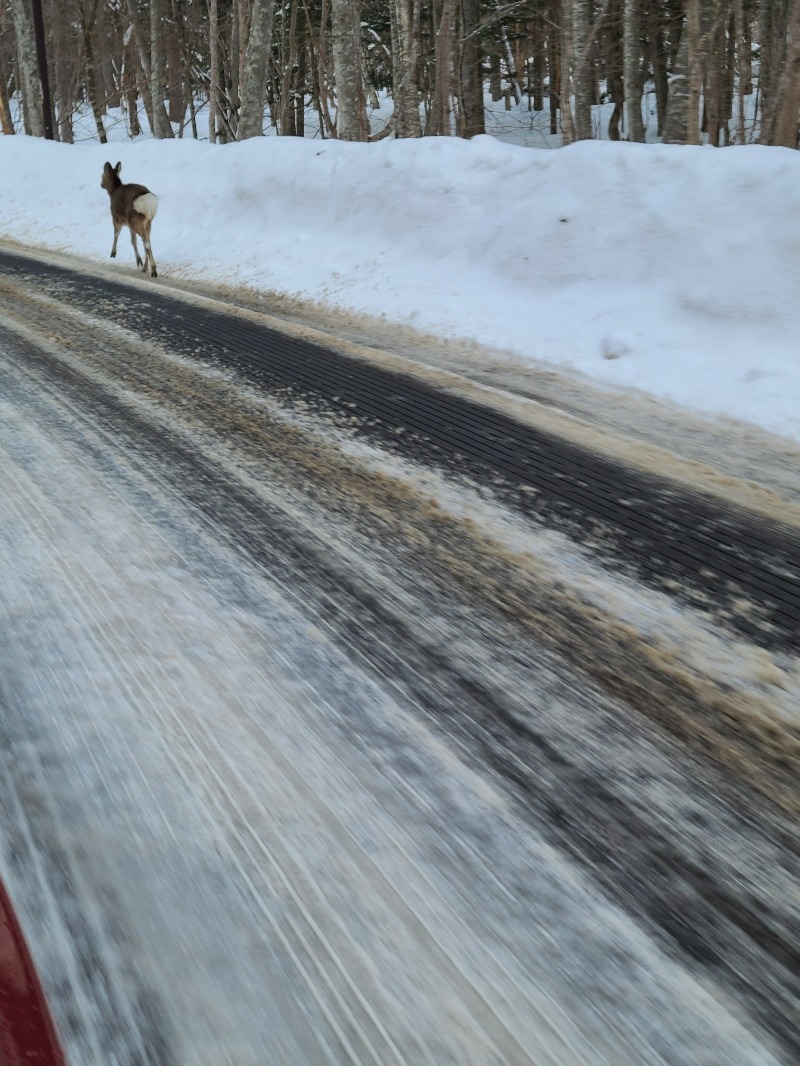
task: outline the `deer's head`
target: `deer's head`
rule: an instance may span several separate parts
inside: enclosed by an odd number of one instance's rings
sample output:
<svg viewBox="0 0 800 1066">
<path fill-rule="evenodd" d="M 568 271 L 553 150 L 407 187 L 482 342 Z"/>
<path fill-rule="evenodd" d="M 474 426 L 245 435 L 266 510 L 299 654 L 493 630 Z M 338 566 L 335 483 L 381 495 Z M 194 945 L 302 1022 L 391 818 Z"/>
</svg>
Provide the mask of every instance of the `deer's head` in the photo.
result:
<svg viewBox="0 0 800 1066">
<path fill-rule="evenodd" d="M 111 194 L 117 186 L 121 185 L 121 180 L 119 176 L 121 169 L 121 162 L 118 162 L 114 168 L 110 163 L 106 162 L 104 166 L 101 181 L 101 187 Z"/>
</svg>

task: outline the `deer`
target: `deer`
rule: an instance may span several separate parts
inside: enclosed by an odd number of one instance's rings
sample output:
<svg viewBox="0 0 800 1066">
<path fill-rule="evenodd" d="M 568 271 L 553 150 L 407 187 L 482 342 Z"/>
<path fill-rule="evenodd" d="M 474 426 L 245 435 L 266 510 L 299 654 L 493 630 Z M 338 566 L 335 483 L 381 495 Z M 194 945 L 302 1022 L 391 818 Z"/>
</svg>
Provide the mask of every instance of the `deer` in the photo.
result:
<svg viewBox="0 0 800 1066">
<path fill-rule="evenodd" d="M 116 257 L 117 242 L 121 230 L 126 224 L 129 228 L 138 268 L 147 273 L 149 262 L 151 278 L 157 277 L 157 271 L 150 240 L 151 226 L 158 209 L 158 197 L 143 185 L 131 183 L 125 184 L 120 180 L 121 162 L 112 167 L 110 163 L 105 162 L 100 185 L 109 193 L 112 219 L 114 228 L 114 237 L 110 257 Z M 145 259 L 142 263 L 136 238 L 137 234 L 141 237 L 145 251 Z"/>
</svg>

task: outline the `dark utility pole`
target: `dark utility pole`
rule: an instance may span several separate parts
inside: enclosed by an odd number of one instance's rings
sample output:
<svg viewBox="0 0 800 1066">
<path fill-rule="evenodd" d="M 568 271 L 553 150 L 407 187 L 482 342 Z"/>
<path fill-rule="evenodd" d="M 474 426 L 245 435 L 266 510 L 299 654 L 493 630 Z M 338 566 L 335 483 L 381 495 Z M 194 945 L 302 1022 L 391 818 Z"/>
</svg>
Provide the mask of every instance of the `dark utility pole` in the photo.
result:
<svg viewBox="0 0 800 1066">
<path fill-rule="evenodd" d="M 41 0 L 32 0 L 32 5 L 38 64 L 42 90 L 44 135 L 46 139 L 54 139 L 52 110 L 46 53 L 44 27 Z"/>
</svg>

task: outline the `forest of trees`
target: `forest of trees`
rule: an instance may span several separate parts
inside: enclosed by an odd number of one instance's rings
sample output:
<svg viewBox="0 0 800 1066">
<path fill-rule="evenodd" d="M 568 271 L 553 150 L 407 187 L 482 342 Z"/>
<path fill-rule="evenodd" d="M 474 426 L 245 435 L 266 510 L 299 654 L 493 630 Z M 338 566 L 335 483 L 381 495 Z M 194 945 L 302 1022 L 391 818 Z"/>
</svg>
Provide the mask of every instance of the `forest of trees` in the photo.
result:
<svg viewBox="0 0 800 1066">
<path fill-rule="evenodd" d="M 0 121 L 4 134 L 20 131 L 72 142 L 76 113 L 91 113 L 99 140 L 106 141 L 104 117 L 111 109 L 124 109 L 131 135 L 139 133 L 141 105 L 155 137 L 200 136 L 219 142 L 261 135 L 269 123 L 279 135 L 302 136 L 311 113 L 321 136 L 363 141 L 385 136 L 475 135 L 485 131 L 485 97 L 544 113 L 550 131 L 566 143 L 599 135 L 592 118 L 594 104 L 606 102 L 603 137 L 643 141 L 642 96 L 646 88 L 654 101 L 654 131 L 663 142 L 720 145 L 750 141 L 797 147 L 800 110 L 800 0 L 313 0 L 0 0 Z M 394 104 L 390 121 L 371 133 L 370 112 L 387 95 Z M 47 53 L 42 79 L 42 40 Z"/>
</svg>

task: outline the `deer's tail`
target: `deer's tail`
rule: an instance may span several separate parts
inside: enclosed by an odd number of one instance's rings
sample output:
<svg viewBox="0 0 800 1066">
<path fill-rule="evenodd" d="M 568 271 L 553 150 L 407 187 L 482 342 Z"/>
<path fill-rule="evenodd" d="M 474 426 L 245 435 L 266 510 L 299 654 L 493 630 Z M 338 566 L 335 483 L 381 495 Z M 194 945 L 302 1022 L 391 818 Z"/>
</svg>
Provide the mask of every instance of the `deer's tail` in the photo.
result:
<svg viewBox="0 0 800 1066">
<path fill-rule="evenodd" d="M 134 200 L 132 206 L 135 211 L 144 215 L 147 220 L 151 221 L 155 218 L 158 207 L 158 197 L 150 191 L 141 195 Z"/>
</svg>

